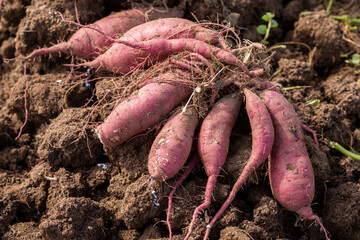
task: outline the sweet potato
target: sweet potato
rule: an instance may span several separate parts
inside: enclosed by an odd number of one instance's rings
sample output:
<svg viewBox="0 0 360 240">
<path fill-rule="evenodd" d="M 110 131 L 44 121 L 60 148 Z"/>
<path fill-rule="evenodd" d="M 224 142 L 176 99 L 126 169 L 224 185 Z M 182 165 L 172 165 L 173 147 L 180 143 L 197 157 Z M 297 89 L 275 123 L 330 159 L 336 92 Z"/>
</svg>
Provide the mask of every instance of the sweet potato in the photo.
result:
<svg viewBox="0 0 360 240">
<path fill-rule="evenodd" d="M 249 118 L 251 126 L 252 132 L 252 151 L 250 156 L 243 170 L 235 184 L 227 199 L 211 221 L 207 227 L 204 239 L 207 239 L 211 228 L 217 220 L 232 202 L 236 195 L 239 190 L 251 173 L 265 161 L 268 156 L 273 145 L 274 139 L 274 131 L 271 118 L 268 111 L 266 107 L 260 98 L 254 93 L 247 89 L 244 89 L 244 93 L 246 98 L 246 108 Z"/>
<path fill-rule="evenodd" d="M 173 116 L 164 126 L 154 141 L 149 154 L 148 161 L 148 169 L 151 177 L 157 180 L 165 180 L 172 177 L 182 168 L 190 153 L 194 135 L 194 133 L 199 121 L 198 113 L 194 107 L 189 107 L 184 111 L 178 111 Z"/>
<path fill-rule="evenodd" d="M 315 185 L 313 169 L 306 149 L 301 122 L 296 115 L 295 109 L 282 94 L 271 90 L 266 90 L 261 95 L 264 102 L 267 107 L 272 119 L 275 133 L 275 138 L 273 148 L 270 155 L 269 162 L 269 175 L 272 192 L 275 199 L 285 208 L 298 214 L 302 217 L 309 220 L 315 220 L 321 227 L 324 231 L 327 239 L 329 239 L 328 234 L 319 217 L 314 214 L 310 206 L 315 194 Z"/>
<path fill-rule="evenodd" d="M 123 41 L 127 42 L 136 41 L 145 41 L 155 39 L 171 39 L 190 38 L 200 40 L 210 44 L 215 45 L 219 43 L 223 38 L 216 31 L 209 29 L 203 27 L 198 24 L 186 19 L 178 18 L 162 18 L 141 24 L 132 28 L 126 32 L 118 40 L 119 42 Z M 117 46 L 115 42 L 114 47 Z"/>
<path fill-rule="evenodd" d="M 154 39 L 140 42 L 130 41 L 122 41 L 123 44 L 119 44 L 117 48 L 111 48 L 103 54 L 90 62 L 80 64 L 80 66 L 86 66 L 94 68 L 98 68 L 100 67 L 108 71 L 125 74 L 132 70 L 136 66 L 141 65 L 141 67 L 147 67 L 155 62 L 163 60 L 169 55 L 186 51 L 194 53 L 197 53 L 206 58 L 216 58 L 230 65 L 233 65 L 241 68 L 245 73 L 250 74 L 250 73 L 246 66 L 233 54 L 227 51 L 197 39 L 182 38 L 180 39 Z"/>
<path fill-rule="evenodd" d="M 166 83 L 161 83 L 164 81 L 176 81 L 176 78 L 183 80 L 180 76 L 175 75 L 171 72 L 167 72 L 152 80 L 155 81 L 146 85 L 141 88 L 136 95 L 131 96 L 130 98 L 120 103 L 105 120 L 104 122 L 96 128 L 96 132 L 99 138 L 105 146 L 114 146 L 119 145 L 133 136 L 144 131 L 158 122 L 163 118 L 182 101 L 191 95 L 192 91 L 190 87 L 176 83 L 172 84 Z"/>
<path fill-rule="evenodd" d="M 191 223 L 190 223 L 188 232 L 185 239 L 189 238 L 192 232 L 198 213 L 207 208 L 210 204 L 213 191 L 221 168 L 226 160 L 229 147 L 231 132 L 240 110 L 241 102 L 241 94 L 235 93 L 226 96 L 220 99 L 211 110 L 202 123 L 199 135 L 198 148 L 199 154 L 204 165 L 205 170 L 208 177 L 207 186 L 206 186 L 204 202 L 195 209 L 193 215 Z"/>
<path fill-rule="evenodd" d="M 109 46 L 115 41 L 109 38 L 113 38 L 121 35 L 133 27 L 143 23 L 148 19 L 152 20 L 164 17 L 181 17 L 183 12 L 176 8 L 166 10 L 165 8 L 155 8 L 150 10 L 145 8 L 143 9 L 135 9 L 123 11 L 110 15 L 97 21 L 89 26 L 99 30 L 99 32 L 95 30 L 87 28 L 81 28 L 73 34 L 71 38 L 66 42 L 60 43 L 48 48 L 43 48 L 35 50 L 23 59 L 29 59 L 39 55 L 51 54 L 52 53 L 61 52 L 69 54 L 70 53 L 76 56 L 89 58 L 93 58 L 103 53 L 106 49 Z"/>
<path fill-rule="evenodd" d="M 142 62 L 145 67 L 155 63 L 154 57 L 151 57 L 147 51 L 138 50 L 126 45 L 135 42 L 142 42 L 155 39 L 171 39 L 188 38 L 195 39 L 212 44 L 217 44 L 222 39 L 216 31 L 205 28 L 189 20 L 178 18 L 163 18 L 138 25 L 138 26 L 132 28 L 121 37 L 103 54 L 94 60 L 83 65 L 95 68 L 102 67 L 107 70 L 117 73 L 126 73 Z M 158 56 L 159 60 L 163 59 L 170 54 L 169 53 Z"/>
</svg>

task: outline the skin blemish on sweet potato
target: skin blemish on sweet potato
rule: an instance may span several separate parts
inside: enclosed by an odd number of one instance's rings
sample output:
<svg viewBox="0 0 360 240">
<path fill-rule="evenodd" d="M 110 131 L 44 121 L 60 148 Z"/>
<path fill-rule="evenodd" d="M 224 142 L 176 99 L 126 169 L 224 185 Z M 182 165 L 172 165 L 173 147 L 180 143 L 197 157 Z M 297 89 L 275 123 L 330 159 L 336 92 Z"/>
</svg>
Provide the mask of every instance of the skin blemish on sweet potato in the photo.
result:
<svg viewBox="0 0 360 240">
<path fill-rule="evenodd" d="M 298 170 L 295 164 L 291 163 L 293 164 L 287 164 L 286 166 L 286 170 L 292 170 L 296 175 L 298 172 Z"/>
</svg>

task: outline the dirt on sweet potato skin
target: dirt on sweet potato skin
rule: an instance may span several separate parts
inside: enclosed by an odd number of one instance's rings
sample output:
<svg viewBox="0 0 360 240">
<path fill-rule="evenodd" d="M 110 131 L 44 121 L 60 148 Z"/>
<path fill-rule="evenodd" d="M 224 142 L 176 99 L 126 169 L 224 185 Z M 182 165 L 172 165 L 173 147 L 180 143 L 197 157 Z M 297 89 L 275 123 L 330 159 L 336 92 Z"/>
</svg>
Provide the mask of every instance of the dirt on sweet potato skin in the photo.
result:
<svg viewBox="0 0 360 240">
<path fill-rule="evenodd" d="M 25 55 L 39 47 L 48 46 L 68 38 L 77 28 L 61 21 L 59 17 L 49 13 L 49 9 L 61 11 L 66 19 L 77 20 L 73 0 L 52 1 L 38 0 L 2 0 L 0 12 L 0 234 L 1 239 L 165 239 L 169 236 L 166 224 L 167 196 L 181 173 L 166 182 L 150 182 L 146 160 L 157 130 L 138 136 L 115 148 L 104 148 L 92 132 L 92 127 L 108 115 L 115 103 L 110 101 L 117 97 L 118 89 L 107 95 L 106 91 L 115 87 L 120 78 L 110 82 L 105 79 L 91 82 L 87 85 L 78 81 L 63 64 L 71 62 L 71 57 L 57 54 L 39 57 L 26 63 L 27 73 L 24 77 L 24 64 L 20 61 L 5 63 L 4 59 Z M 360 206 L 360 163 L 329 147 L 327 138 L 355 151 L 360 151 L 360 78 L 354 66 L 346 64 L 343 53 L 354 53 L 360 49 L 346 38 L 344 23 L 332 19 L 325 12 L 326 5 L 322 1 L 236 0 L 227 1 L 215 0 L 189 0 L 186 5 L 185 18 L 193 20 L 230 23 L 241 38 L 259 41 L 263 38 L 256 31 L 257 26 L 264 23 L 260 17 L 267 12 L 273 12 L 280 26 L 270 33 L 269 46 L 283 42 L 293 42 L 284 49 L 279 49 L 271 62 L 272 71 L 280 71 L 271 81 L 280 87 L 305 86 L 297 89 L 284 91 L 285 96 L 295 104 L 298 115 L 305 124 L 317 132 L 320 143 L 319 149 L 310 134 L 306 134 L 305 141 L 314 169 L 316 182 L 316 191 L 312 209 L 320 217 L 333 239 L 360 239 L 360 231 L 358 227 Z M 229 208 L 212 229 L 210 239 L 324 239 L 324 234 L 317 225 L 309 221 L 300 221 L 297 216 L 278 205 L 272 196 L 268 179 L 267 166 L 263 165 L 252 175 Z M 228 158 L 219 177 L 210 207 L 199 215 L 194 231 L 194 239 L 201 239 L 207 224 L 220 207 L 240 173 L 251 151 L 251 132 L 244 107 L 232 134 Z M 175 240 L 183 238 L 195 207 L 202 202 L 207 178 L 203 167 L 199 163 L 175 194 L 170 219 Z M 76 0 L 80 23 L 89 24 L 116 10 L 128 9 L 134 6 L 150 6 L 146 2 L 134 0 L 124 1 Z M 360 14 L 360 3 L 356 1 L 333 1 L 332 14 Z M 110 104 L 92 113 L 90 105 L 102 97 Z M 26 87 L 28 119 L 20 137 L 15 140 L 25 119 L 24 91 Z M 305 43 L 313 51 L 312 66 L 308 65 L 310 50 L 297 42 Z M 305 101 L 319 99 L 319 104 L 314 107 Z M 175 6 L 179 1 L 168 1 L 169 6 Z M 101 77 L 98 73 L 91 72 L 91 78 Z M 359 29 L 351 33 L 359 39 Z M 154 201 L 153 189 L 158 197 Z"/>
</svg>

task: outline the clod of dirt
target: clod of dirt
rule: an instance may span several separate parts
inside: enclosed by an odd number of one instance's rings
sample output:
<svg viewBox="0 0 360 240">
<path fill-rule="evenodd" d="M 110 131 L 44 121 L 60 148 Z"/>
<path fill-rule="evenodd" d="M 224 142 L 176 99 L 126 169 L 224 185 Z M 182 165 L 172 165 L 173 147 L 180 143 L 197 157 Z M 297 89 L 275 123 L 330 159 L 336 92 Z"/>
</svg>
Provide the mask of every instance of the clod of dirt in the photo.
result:
<svg viewBox="0 0 360 240">
<path fill-rule="evenodd" d="M 170 192 L 170 188 L 164 184 L 160 184 L 159 182 L 154 182 L 151 184 L 149 175 L 144 174 L 144 175 L 134 182 L 128 186 L 121 204 L 120 212 L 114 215 L 118 215 L 118 218 L 122 220 L 128 228 L 141 228 L 149 221 L 160 214 L 167 206 L 167 196 Z M 156 192 L 157 201 L 160 201 L 160 206 L 157 206 L 154 201 L 155 199 L 152 193 L 151 185 Z"/>
<path fill-rule="evenodd" d="M 283 58 L 278 61 L 279 66 L 278 68 L 281 72 L 272 80 L 283 85 L 284 86 L 294 86 L 298 85 L 303 86 L 308 84 L 314 80 L 317 80 L 314 78 L 316 74 L 308 65 L 305 61 L 303 61 L 295 59 L 289 59 Z"/>
<path fill-rule="evenodd" d="M 243 135 L 240 137 L 235 137 L 231 139 L 231 144 L 229 150 L 228 156 L 223 166 L 224 171 L 226 174 L 226 178 L 231 179 L 233 184 L 237 180 L 245 165 L 249 157 L 250 157 L 251 151 L 252 140 L 251 135 Z"/>
<path fill-rule="evenodd" d="M 110 179 L 110 175 L 112 175 L 111 171 L 112 167 L 110 164 L 102 163 L 106 165 L 98 165 L 94 168 L 90 170 L 89 174 L 86 177 L 86 181 L 87 185 L 90 189 L 92 196 L 98 194 L 97 190 L 102 191 L 104 191 L 108 184 Z"/>
<path fill-rule="evenodd" d="M 322 150 L 317 147 L 316 146 L 312 136 L 308 133 L 304 133 L 307 134 L 304 136 L 305 142 L 312 165 L 314 171 L 316 184 L 315 182 L 315 184 L 317 188 L 323 188 L 323 185 L 324 181 L 328 180 L 331 171 L 329 161 L 326 155 Z"/>
<path fill-rule="evenodd" d="M 359 239 L 360 235 L 360 230 L 358 226 L 358 222 L 360 221 L 360 204 L 359 206 L 360 198 L 360 184 L 351 182 L 345 182 L 334 188 L 329 188 L 327 192 L 327 200 L 325 208 L 324 217 L 324 225 L 328 227 L 328 231 L 332 234 L 332 238 L 337 239 Z"/>
<path fill-rule="evenodd" d="M 7 59 L 12 58 L 14 57 L 15 47 L 15 43 L 14 38 L 9 38 L 5 40 L 4 40 L 1 45 L 0 50 L 0 54 L 4 60 L 4 58 Z"/>
<path fill-rule="evenodd" d="M 161 237 L 161 233 L 158 227 L 156 226 L 151 225 L 149 226 L 145 229 L 143 233 L 140 237 L 139 240 L 140 240 L 157 239 Z"/>
<path fill-rule="evenodd" d="M 85 187 L 81 173 L 72 174 L 63 168 L 62 168 L 53 174 L 46 176 L 50 183 L 48 191 L 48 195 L 46 204 L 48 209 L 50 209 L 58 202 L 65 197 L 79 197 L 84 196 Z"/>
<path fill-rule="evenodd" d="M 295 0 L 291 1 L 284 7 L 283 12 L 283 20 L 285 27 L 292 26 L 295 21 L 297 21 L 298 18 L 300 14 L 305 8 L 307 6 L 305 6 L 307 1 L 299 0 Z"/>
<path fill-rule="evenodd" d="M 26 87 L 27 81 L 29 85 L 27 91 L 27 100 L 28 120 L 28 124 L 33 124 L 36 126 L 46 123 L 51 119 L 57 116 L 62 111 L 66 90 L 69 86 L 57 83 L 57 80 L 62 79 L 66 79 L 67 75 L 63 73 L 58 74 L 32 75 L 27 75 L 27 79 L 26 79 L 24 75 L 9 75 L 9 78 L 18 78 L 16 83 L 13 87 L 11 91 L 10 97 L 7 101 L 7 106 L 11 112 L 16 113 L 20 119 L 25 119 L 24 92 Z"/>
<path fill-rule="evenodd" d="M 41 236 L 36 223 L 32 222 L 21 222 L 12 225 L 10 230 L 3 235 L 2 239 L 4 240 L 23 239 L 36 239 L 40 240 L 44 239 Z"/>
<path fill-rule="evenodd" d="M 21 165 L 23 165 L 26 159 L 28 153 L 29 147 L 30 146 L 23 146 L 18 148 L 8 147 L 3 148 L 5 149 L 0 150 L 0 167 L 4 169 L 14 170 L 18 170 L 22 169 Z"/>
<path fill-rule="evenodd" d="M 315 107 L 311 105 L 302 103 L 302 104 L 297 105 L 298 109 L 302 110 L 299 112 L 297 112 L 299 117 L 304 121 L 305 125 L 307 123 L 311 123 L 317 129 L 322 130 L 320 129 L 326 130 L 331 129 L 336 123 L 340 121 L 342 113 L 341 109 L 337 107 L 333 104 L 326 103 L 325 101 L 320 101 L 320 103 L 316 106 Z"/>
<path fill-rule="evenodd" d="M 122 206 L 122 201 L 112 197 L 108 197 L 108 198 L 101 199 L 99 202 L 100 205 L 106 209 L 109 213 L 111 217 L 111 223 L 114 229 L 122 229 L 124 228 L 124 224 L 120 218 L 118 213 L 119 213 Z M 119 234 L 119 236 L 121 235 L 121 231 L 117 231 L 115 232 Z"/>
<path fill-rule="evenodd" d="M 70 168 L 89 167 L 96 162 L 98 158 L 103 154 L 102 145 L 89 128 L 84 129 L 87 117 L 91 110 L 84 108 L 70 108 L 64 110 L 57 118 L 53 120 L 44 133 L 40 133 L 37 137 L 39 144 L 37 152 L 41 159 L 48 161 L 53 168 L 63 167 Z M 89 120 L 91 122 L 96 116 L 92 116 Z"/>
<path fill-rule="evenodd" d="M 16 174 L 0 173 L 0 196 L 2 196 L 0 200 L 0 236 L 5 233 L 10 225 L 17 222 L 21 222 L 38 221 L 40 214 L 43 210 L 45 205 L 47 185 L 45 180 L 38 181 L 34 181 L 30 178 L 22 177 L 17 177 Z"/>
<path fill-rule="evenodd" d="M 11 96 L 12 91 L 13 87 L 17 84 L 18 79 L 21 79 L 23 76 L 23 74 L 21 74 L 15 71 L 11 72 L 8 72 L 4 73 L 1 75 L 0 86 L 0 105 L 2 106 L 2 110 L 0 111 L 6 111 L 4 110 L 3 109 L 3 105 L 4 107 L 6 102 Z M 10 109 L 5 110 L 8 112 L 9 110 Z"/>
<path fill-rule="evenodd" d="M 19 129 L 14 126 L 14 121 L 16 124 L 17 120 L 15 114 L 11 114 L 6 110 L 8 109 L 4 108 L 0 110 L 0 150 L 4 147 L 8 146 L 14 143 L 15 133 L 15 131 Z"/>
<path fill-rule="evenodd" d="M 308 104 L 297 104 L 299 110 L 301 110 L 297 112 L 303 122 L 317 132 L 318 138 L 321 133 L 321 137 L 327 139 L 337 142 L 342 145 L 347 146 L 351 145 L 352 134 L 351 129 L 353 129 L 353 123 L 350 119 L 345 117 L 346 116 L 344 110 L 334 104 L 328 103 L 324 100 L 321 100 L 319 104 L 314 107 Z M 319 177 L 321 176 L 325 177 L 327 175 L 320 174 Z M 306 134 L 310 136 L 312 134 Z"/>
<path fill-rule="evenodd" d="M 107 238 L 104 232 L 104 220 L 106 213 L 104 209 L 96 202 L 84 197 L 78 198 L 71 197 L 62 199 L 48 211 L 46 216 L 39 226 L 42 236 L 47 239 L 87 239 L 91 240 Z"/>
<path fill-rule="evenodd" d="M 355 149 L 360 149 L 360 128 L 356 128 L 353 132 L 354 144 L 352 147 Z"/>
<path fill-rule="evenodd" d="M 330 75 L 323 83 L 324 92 L 326 97 L 329 98 L 332 103 L 336 104 L 337 107 L 341 108 L 345 111 L 347 115 L 349 115 L 360 116 L 360 84 L 358 81 L 358 76 L 354 72 L 355 70 L 351 68 L 347 69 L 343 68 L 343 69 Z"/>
<path fill-rule="evenodd" d="M 310 127 L 318 133 L 322 133 L 322 137 L 330 139 L 339 143 L 343 145 L 349 146 L 351 138 L 351 123 L 350 119 L 344 117 L 344 111 L 340 108 L 333 104 L 329 104 L 325 102 L 320 102 L 316 107 L 310 106 L 312 105 L 302 104 L 298 105 L 299 109 L 301 109 L 301 112 L 298 112 L 305 124 L 311 123 Z"/>
<path fill-rule="evenodd" d="M 194 14 L 198 20 L 205 20 L 203 19 L 209 20 L 215 23 L 218 16 L 217 15 L 221 12 L 217 11 L 216 13 L 210 9 L 223 9 L 218 1 L 214 0 L 198 0 L 196 1 L 192 1 L 191 5 L 190 6 L 190 12 Z"/>
<path fill-rule="evenodd" d="M 247 233 L 243 230 L 237 227 L 233 227 L 235 226 L 231 227 L 228 227 L 221 230 L 220 235 L 220 239 L 224 239 L 239 240 L 252 240 L 253 238 Z"/>
<path fill-rule="evenodd" d="M 359 179 L 360 175 L 360 162 L 350 157 L 346 157 L 344 156 L 339 163 L 345 170 L 346 175 L 348 178 L 349 179 L 354 180 Z"/>
<path fill-rule="evenodd" d="M 304 13 L 295 24 L 295 27 L 293 35 L 293 41 L 298 42 L 302 42 L 308 44 L 311 48 L 316 47 L 313 62 L 315 68 L 328 68 L 335 65 L 339 63 L 341 59 L 340 56 L 341 52 L 347 52 L 349 48 L 347 43 L 342 37 L 343 32 L 341 28 L 341 24 L 337 21 L 333 19 L 324 11 L 320 11 L 316 12 L 308 12 Z"/>
<path fill-rule="evenodd" d="M 139 232 L 138 231 L 134 229 L 129 229 L 131 230 L 120 230 L 118 236 L 119 240 L 138 240 L 140 236 Z"/>
<path fill-rule="evenodd" d="M 280 209 L 279 206 L 273 198 L 265 196 L 260 200 L 259 204 L 256 205 L 254 211 L 253 210 L 254 218 L 254 223 L 260 226 L 265 229 L 274 231 L 279 232 L 283 232 L 283 220 L 280 213 Z"/>
<path fill-rule="evenodd" d="M 241 18 L 238 18 L 237 25 L 239 27 L 244 27 L 253 24 L 263 24 L 262 20 L 258 17 L 267 12 L 271 12 L 275 14 L 275 18 L 280 15 L 281 15 L 282 9 L 281 5 L 281 1 L 277 0 L 273 0 L 269 1 L 263 0 L 250 1 L 246 0 L 230 0 L 225 1 L 222 7 L 224 16 L 228 16 L 229 12 L 234 12 L 240 14 Z M 209 7 L 208 11 L 215 13 Z M 212 2 L 210 1 L 204 1 L 207 2 Z M 195 8 L 195 3 L 193 5 Z M 216 23 L 216 19 L 215 20 Z"/>
<path fill-rule="evenodd" d="M 7 38 L 7 37 L 12 36 L 16 33 L 20 21 L 25 15 L 25 8 L 24 6 L 29 4 L 29 1 L 15 0 L 4 0 L 1 5 L 0 28 L 0 42 Z"/>
<path fill-rule="evenodd" d="M 250 235 L 253 239 L 264 239 L 271 238 L 271 237 L 267 231 L 260 226 L 256 225 L 253 221 L 247 220 L 245 220 L 240 223 L 239 228 Z"/>
<path fill-rule="evenodd" d="M 118 199 L 122 199 L 128 186 L 129 186 L 132 181 L 130 180 L 126 174 L 122 173 L 121 173 L 114 176 L 110 179 L 110 183 L 107 189 L 110 195 Z"/>
<path fill-rule="evenodd" d="M 248 217 L 246 212 L 249 208 L 249 204 L 248 206 L 245 201 L 241 200 L 235 198 L 235 199 L 232 203 L 232 204 L 224 213 L 216 223 L 213 230 L 212 229 L 212 234 L 214 234 L 217 228 L 218 229 L 223 229 L 229 226 L 237 226 L 240 222 Z M 212 207 L 211 210 L 212 215 L 210 218 L 214 215 L 217 210 L 219 210 L 222 204 L 225 200 L 220 202 L 217 204 L 217 208 Z M 205 226 L 202 227 L 205 229 Z M 212 205 L 215 205 L 215 201 L 214 204 Z"/>
<path fill-rule="evenodd" d="M 147 160 L 148 156 L 153 140 L 153 134 L 149 134 L 145 136 L 139 136 L 132 139 L 118 146 L 108 148 L 104 147 L 105 153 L 109 158 L 113 162 L 120 167 L 123 176 L 127 178 L 131 181 L 133 181 L 140 177 L 142 174 L 148 172 L 147 164 Z"/>
</svg>

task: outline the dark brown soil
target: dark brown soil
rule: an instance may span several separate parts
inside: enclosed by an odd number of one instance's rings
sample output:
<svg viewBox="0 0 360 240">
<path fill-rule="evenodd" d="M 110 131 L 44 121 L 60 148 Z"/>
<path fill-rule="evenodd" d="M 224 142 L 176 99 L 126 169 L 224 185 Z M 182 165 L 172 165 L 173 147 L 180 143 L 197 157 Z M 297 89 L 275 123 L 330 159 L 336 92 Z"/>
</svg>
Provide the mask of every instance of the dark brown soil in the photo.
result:
<svg viewBox="0 0 360 240">
<path fill-rule="evenodd" d="M 68 38 L 77 28 L 63 22 L 49 10 L 61 11 L 66 19 L 77 20 L 73 0 L 52 1 L 40 0 L 2 0 L 0 13 L 0 239 L 166 239 L 169 233 L 166 225 L 167 197 L 180 174 L 166 182 L 151 182 L 147 168 L 147 156 L 160 125 L 148 133 L 137 136 L 117 147 L 104 148 L 93 132 L 94 125 L 104 120 L 116 103 L 119 91 L 116 87 L 121 77 L 99 72 L 90 72 L 93 81 L 88 86 L 74 76 L 87 71 L 82 69 L 71 72 L 66 63 L 71 63 L 71 57 L 58 54 L 40 57 L 27 62 L 25 77 L 23 60 L 5 63 L 4 59 L 24 55 L 39 47 L 51 45 Z M 310 133 L 304 138 L 315 171 L 316 191 L 312 207 L 334 239 L 360 239 L 360 162 L 345 156 L 329 146 L 329 140 L 335 141 L 355 152 L 360 153 L 360 79 L 355 67 L 344 62 L 354 53 L 359 53 L 360 29 L 348 32 L 344 23 L 334 20 L 325 11 L 327 1 L 233 0 L 189 0 L 184 14 L 186 19 L 231 24 L 242 39 L 261 42 L 262 36 L 256 32 L 256 27 L 264 23 L 260 17 L 269 11 L 274 13 L 280 26 L 270 32 L 269 47 L 286 43 L 287 49 L 276 48 L 277 53 L 271 62 L 271 74 L 279 70 L 270 80 L 278 87 L 305 86 L 282 92 L 296 107 L 298 115 L 305 124 L 317 132 L 321 146 L 317 147 Z M 325 239 L 324 234 L 316 223 L 301 219 L 275 202 L 270 189 L 265 163 L 251 177 L 229 208 L 212 229 L 210 239 Z M 228 158 L 220 174 L 210 207 L 198 216 L 193 235 L 194 239 L 201 239 L 206 226 L 225 200 L 251 152 L 251 134 L 246 112 L 243 106 L 238 122 L 234 128 Z M 207 178 L 202 165 L 198 164 L 175 194 L 170 218 L 174 239 L 183 239 L 195 207 L 202 202 Z M 141 1 L 76 0 L 80 23 L 87 24 L 116 11 L 147 4 Z M 335 1 L 332 11 L 333 15 L 360 14 L 360 1 Z M 92 105 L 99 98 L 108 103 L 93 111 Z M 319 102 L 316 106 L 305 103 L 318 98 Z M 20 137 L 16 139 L 26 118 L 27 122 Z M 170 7 L 175 6 L 179 1 L 167 1 Z M 108 95 L 107 89 L 114 89 Z M 26 91 L 26 112 L 24 97 Z M 153 189 L 157 196 L 154 200 Z"/>
</svg>

